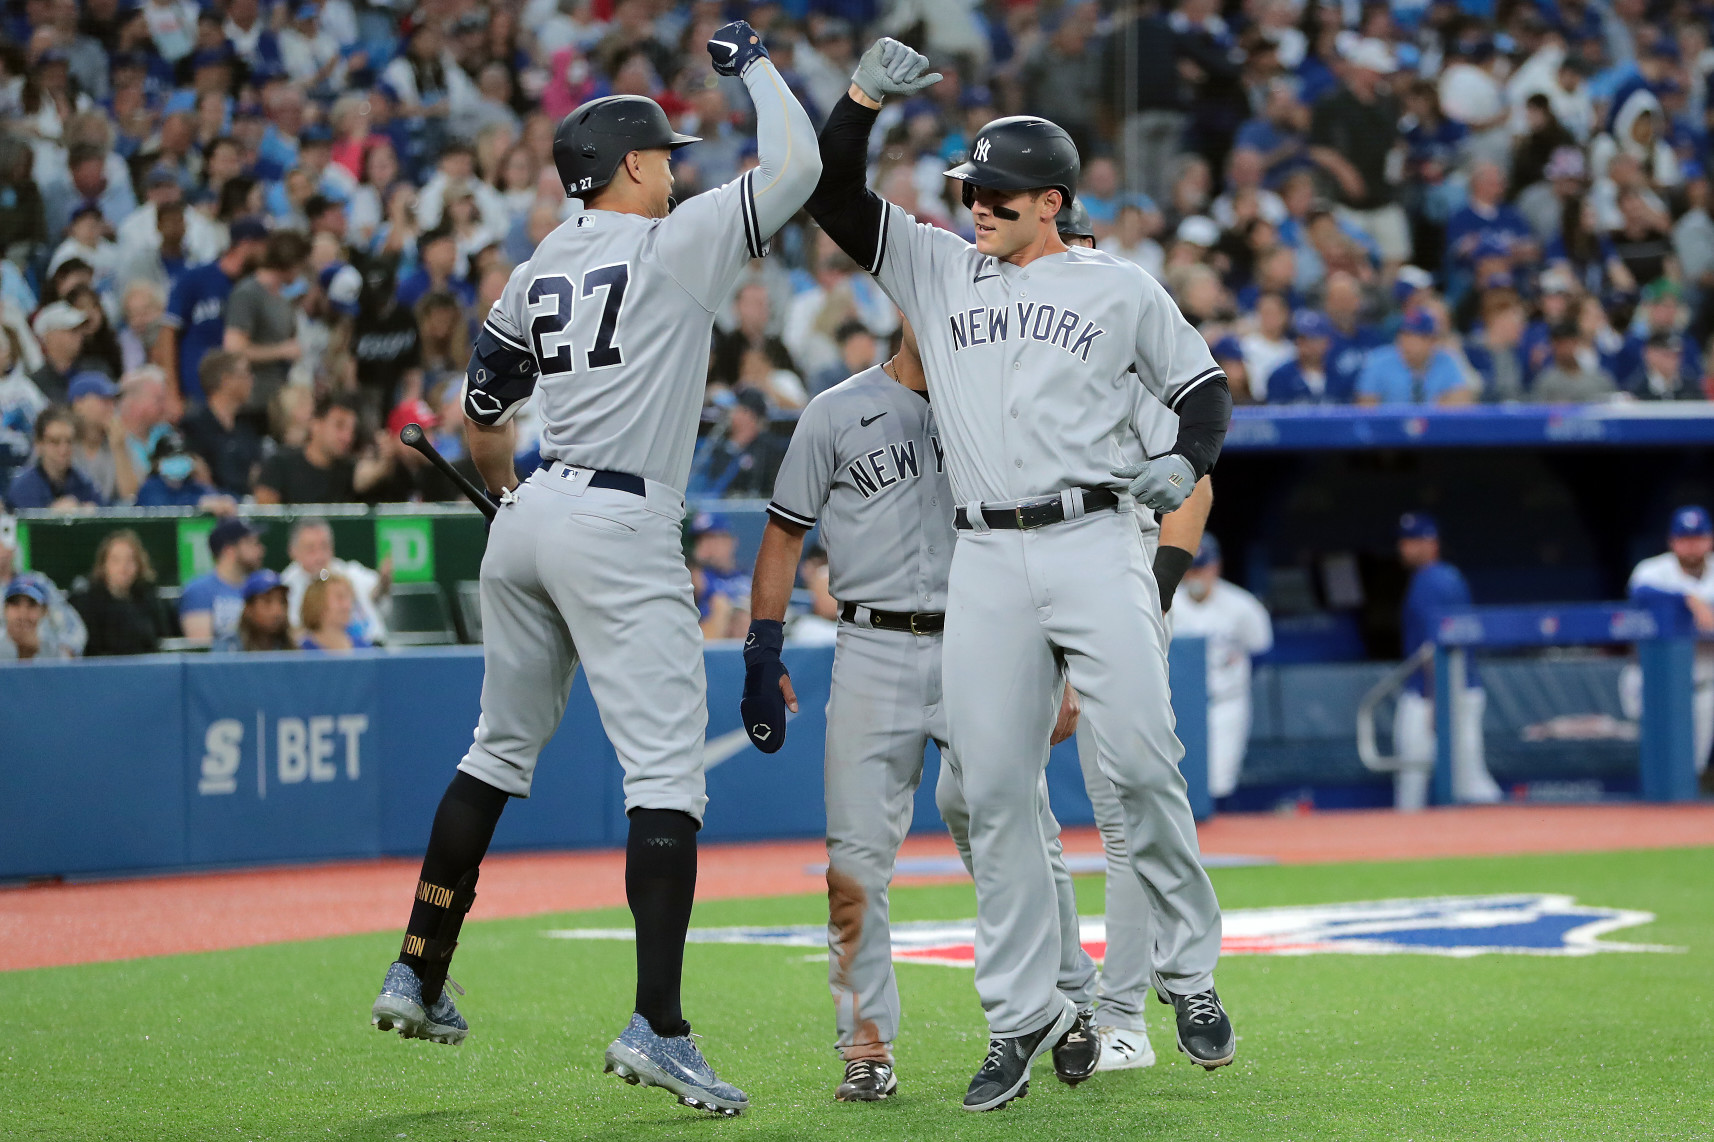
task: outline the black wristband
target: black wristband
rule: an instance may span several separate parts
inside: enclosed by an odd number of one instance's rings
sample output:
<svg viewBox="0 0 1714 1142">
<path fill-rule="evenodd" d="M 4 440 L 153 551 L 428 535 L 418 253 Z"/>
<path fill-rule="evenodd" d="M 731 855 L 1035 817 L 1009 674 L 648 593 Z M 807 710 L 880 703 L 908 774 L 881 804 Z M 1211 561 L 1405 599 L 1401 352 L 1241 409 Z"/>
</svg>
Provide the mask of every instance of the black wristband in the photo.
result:
<svg viewBox="0 0 1714 1142">
<path fill-rule="evenodd" d="M 761 662 L 779 659 L 783 645 L 783 622 L 779 620 L 752 619 L 744 646 L 744 656 L 747 669 Z"/>
<path fill-rule="evenodd" d="M 1174 595 L 1181 580 L 1194 561 L 1194 554 L 1182 548 L 1169 545 L 1161 545 L 1157 551 L 1153 567 L 1159 590 L 1163 615 L 1170 612 Z"/>
</svg>

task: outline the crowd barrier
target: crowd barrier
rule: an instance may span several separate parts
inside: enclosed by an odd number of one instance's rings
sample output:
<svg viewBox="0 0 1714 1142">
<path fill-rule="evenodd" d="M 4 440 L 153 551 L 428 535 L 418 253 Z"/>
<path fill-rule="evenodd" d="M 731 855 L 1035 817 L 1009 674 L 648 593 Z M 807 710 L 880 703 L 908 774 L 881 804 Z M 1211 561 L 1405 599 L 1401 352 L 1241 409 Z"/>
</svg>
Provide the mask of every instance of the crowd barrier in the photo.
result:
<svg viewBox="0 0 1714 1142">
<path fill-rule="evenodd" d="M 473 647 L 328 656 L 296 654 L 171 656 L 0 665 L 0 880 L 420 853 L 435 807 L 477 720 L 482 653 Z M 706 653 L 709 699 L 707 840 L 759 840 L 823 835 L 822 751 L 833 648 L 787 648 L 785 654 L 801 703 L 781 752 L 765 756 L 750 745 L 736 714 L 744 676 L 741 649 L 712 645 Z M 620 769 L 581 672 L 559 732 L 542 756 L 531 797 L 503 815 L 493 845 L 500 850 L 618 846 L 626 840 Z M 1204 661 L 1201 640 L 1180 640 L 1172 650 L 1185 773 L 1199 815 L 1207 816 Z M 1056 748 L 1048 769 L 1052 803 L 1066 825 L 1089 824 L 1093 818 L 1071 743 Z M 932 798 L 939 762 L 931 747 L 915 803 L 914 830 L 942 828 Z"/>
</svg>

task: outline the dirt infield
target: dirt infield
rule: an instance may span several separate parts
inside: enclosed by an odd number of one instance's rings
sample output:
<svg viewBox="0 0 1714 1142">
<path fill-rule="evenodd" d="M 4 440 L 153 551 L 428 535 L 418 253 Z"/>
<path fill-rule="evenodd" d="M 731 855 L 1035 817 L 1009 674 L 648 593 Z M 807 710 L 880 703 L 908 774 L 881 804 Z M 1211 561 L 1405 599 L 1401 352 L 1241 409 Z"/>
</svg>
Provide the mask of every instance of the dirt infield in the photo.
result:
<svg viewBox="0 0 1714 1142">
<path fill-rule="evenodd" d="M 395 859 L 324 865 L 20 888 L 0 891 L 0 971 L 200 951 L 402 928 L 420 862 Z M 1411 816 L 1382 811 L 1222 817 L 1199 830 L 1203 852 L 1267 858 L 1289 864 L 1714 845 L 1714 804 L 1676 806 L 1505 806 L 1435 810 Z M 495 918 L 624 905 L 623 852 L 609 851 L 497 855 L 484 862 L 477 918 Z M 704 846 L 700 855 L 699 899 L 749 897 L 825 891 L 825 882 L 815 867 L 826 859 L 820 841 Z M 906 841 L 903 858 L 954 857 L 951 841 L 943 835 L 921 835 Z M 1093 828 L 1066 831 L 1067 853 L 1097 853 L 1100 843 Z M 946 878 L 900 877 L 918 884 Z"/>
</svg>

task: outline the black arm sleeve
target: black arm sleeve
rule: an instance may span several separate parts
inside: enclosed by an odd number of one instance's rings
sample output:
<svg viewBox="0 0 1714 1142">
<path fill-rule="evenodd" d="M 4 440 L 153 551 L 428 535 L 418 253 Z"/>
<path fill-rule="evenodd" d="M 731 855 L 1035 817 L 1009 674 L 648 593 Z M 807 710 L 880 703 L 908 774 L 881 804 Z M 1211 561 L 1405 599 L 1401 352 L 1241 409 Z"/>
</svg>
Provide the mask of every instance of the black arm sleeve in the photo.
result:
<svg viewBox="0 0 1714 1142">
<path fill-rule="evenodd" d="M 818 137 L 823 170 L 818 184 L 807 203 L 808 212 L 848 256 L 872 273 L 879 268 L 883 202 L 866 186 L 866 163 L 869 136 L 879 112 L 855 102 L 847 92 L 834 106 Z"/>
<path fill-rule="evenodd" d="M 1164 544 L 1158 547 L 1153 567 L 1159 590 L 1162 614 L 1170 612 L 1175 593 L 1186 571 L 1190 569 L 1194 559 L 1194 553 L 1175 546 Z"/>
<path fill-rule="evenodd" d="M 1219 374 L 1188 392 L 1176 408 L 1180 423 L 1179 432 L 1172 451 L 1184 457 L 1191 465 L 1198 479 L 1209 473 L 1215 464 L 1226 436 L 1233 405 L 1227 380 L 1223 374 Z"/>
</svg>

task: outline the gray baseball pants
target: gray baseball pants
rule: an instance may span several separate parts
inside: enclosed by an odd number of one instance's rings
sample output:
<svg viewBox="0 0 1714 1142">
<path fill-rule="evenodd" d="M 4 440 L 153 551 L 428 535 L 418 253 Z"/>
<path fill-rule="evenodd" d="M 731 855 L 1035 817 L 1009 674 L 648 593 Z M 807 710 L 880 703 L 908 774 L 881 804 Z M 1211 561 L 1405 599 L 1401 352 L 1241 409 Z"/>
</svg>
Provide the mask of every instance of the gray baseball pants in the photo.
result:
<svg viewBox="0 0 1714 1142">
<path fill-rule="evenodd" d="M 1061 947 L 1053 875 L 1044 847 L 1019 843 L 1040 833 L 1039 792 L 1061 659 L 1068 680 L 1080 696 L 1099 767 L 1116 789 L 1133 869 L 1144 884 L 1155 926 L 1155 977 L 1171 991 L 1187 994 L 1210 986 L 1221 943 L 1220 911 L 1212 885 L 1201 865 L 1194 823 L 1178 764 L 1183 749 L 1175 736 L 1157 588 L 1142 538 L 1130 513 L 1099 512 L 1030 531 L 961 531 L 952 562 L 944 656 L 946 717 L 970 817 L 970 841 L 978 901 L 976 985 L 994 1036 L 1030 1034 L 1060 1016 L 1066 1001 L 1056 989 Z"/>
</svg>

